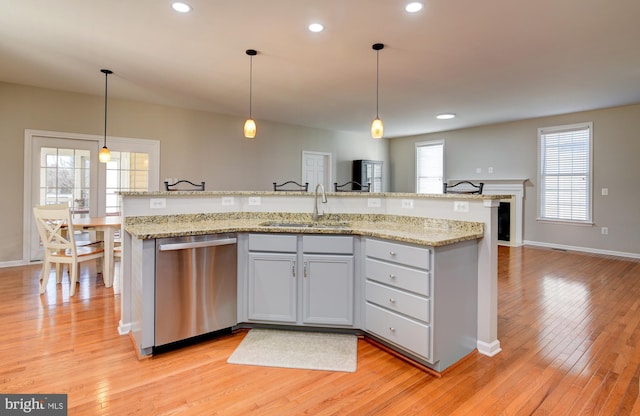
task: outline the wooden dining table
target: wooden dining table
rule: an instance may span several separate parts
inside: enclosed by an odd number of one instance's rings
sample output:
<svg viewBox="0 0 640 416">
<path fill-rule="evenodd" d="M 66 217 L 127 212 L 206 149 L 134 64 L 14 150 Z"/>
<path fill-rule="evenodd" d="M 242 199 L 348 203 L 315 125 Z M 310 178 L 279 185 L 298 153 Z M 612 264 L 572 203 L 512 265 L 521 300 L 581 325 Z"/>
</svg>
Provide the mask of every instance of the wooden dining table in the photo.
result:
<svg viewBox="0 0 640 416">
<path fill-rule="evenodd" d="M 121 216 L 103 216 L 101 217 L 92 217 L 73 219 L 73 228 L 77 230 L 92 230 L 102 234 L 102 238 L 104 242 L 104 250 L 105 252 L 103 268 L 103 279 L 106 287 L 111 287 L 114 279 L 114 258 L 115 232 L 121 228 Z"/>
</svg>

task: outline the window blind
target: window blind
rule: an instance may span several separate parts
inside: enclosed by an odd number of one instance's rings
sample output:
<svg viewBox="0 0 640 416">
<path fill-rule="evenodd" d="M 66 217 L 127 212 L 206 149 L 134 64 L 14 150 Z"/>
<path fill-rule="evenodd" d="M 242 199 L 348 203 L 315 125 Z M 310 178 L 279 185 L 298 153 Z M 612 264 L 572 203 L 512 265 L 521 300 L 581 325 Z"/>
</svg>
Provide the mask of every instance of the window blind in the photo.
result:
<svg viewBox="0 0 640 416">
<path fill-rule="evenodd" d="M 591 222 L 591 124 L 539 129 L 540 163 L 540 219 L 585 222 Z"/>
</svg>

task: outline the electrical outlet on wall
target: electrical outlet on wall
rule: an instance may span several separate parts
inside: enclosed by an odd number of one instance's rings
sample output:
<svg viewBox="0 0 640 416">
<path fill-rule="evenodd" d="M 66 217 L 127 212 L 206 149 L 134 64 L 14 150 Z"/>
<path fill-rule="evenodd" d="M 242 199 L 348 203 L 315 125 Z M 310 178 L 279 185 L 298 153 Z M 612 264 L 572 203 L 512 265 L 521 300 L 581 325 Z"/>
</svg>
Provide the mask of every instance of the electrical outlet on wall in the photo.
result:
<svg viewBox="0 0 640 416">
<path fill-rule="evenodd" d="M 454 211 L 457 212 L 468 212 L 469 210 L 469 203 L 466 201 L 454 201 Z"/>
<path fill-rule="evenodd" d="M 150 209 L 161 209 L 166 208 L 166 199 L 164 198 L 152 198 L 148 201 L 150 202 Z"/>
<path fill-rule="evenodd" d="M 608 227 L 601 227 L 601 234 L 604 235 L 608 235 Z"/>
<path fill-rule="evenodd" d="M 410 209 L 413 208 L 413 200 L 411 199 L 403 199 L 402 202 L 402 208 Z"/>
<path fill-rule="evenodd" d="M 378 198 L 368 198 L 367 202 L 367 206 L 370 207 L 380 207 L 381 205 L 381 200 Z"/>
</svg>

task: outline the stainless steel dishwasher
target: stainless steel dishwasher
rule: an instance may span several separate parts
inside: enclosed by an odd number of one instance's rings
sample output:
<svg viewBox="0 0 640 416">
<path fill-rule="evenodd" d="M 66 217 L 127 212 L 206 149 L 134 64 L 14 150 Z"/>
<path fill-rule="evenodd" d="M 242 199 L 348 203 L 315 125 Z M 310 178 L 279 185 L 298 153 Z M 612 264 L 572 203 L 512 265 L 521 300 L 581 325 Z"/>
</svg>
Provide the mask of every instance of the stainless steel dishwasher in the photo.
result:
<svg viewBox="0 0 640 416">
<path fill-rule="evenodd" d="M 237 253 L 236 234 L 214 234 L 208 235 L 156 239 L 155 330 L 155 347 L 161 346 L 221 330 L 228 329 L 237 324 Z"/>
</svg>

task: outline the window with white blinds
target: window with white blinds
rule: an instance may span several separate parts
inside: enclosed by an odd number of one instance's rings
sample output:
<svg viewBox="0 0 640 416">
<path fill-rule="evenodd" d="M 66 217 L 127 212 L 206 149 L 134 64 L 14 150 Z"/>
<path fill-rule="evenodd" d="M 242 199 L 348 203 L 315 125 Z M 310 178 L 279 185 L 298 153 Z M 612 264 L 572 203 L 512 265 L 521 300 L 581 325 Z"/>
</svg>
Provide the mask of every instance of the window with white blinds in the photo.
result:
<svg viewBox="0 0 640 416">
<path fill-rule="evenodd" d="M 416 143 L 416 192 L 421 193 L 438 194 L 443 192 L 444 156 L 444 141 L 432 141 Z"/>
<path fill-rule="evenodd" d="M 543 220 L 591 223 L 592 177 L 592 123 L 542 128 L 538 130 L 539 152 L 539 219 Z"/>
</svg>

